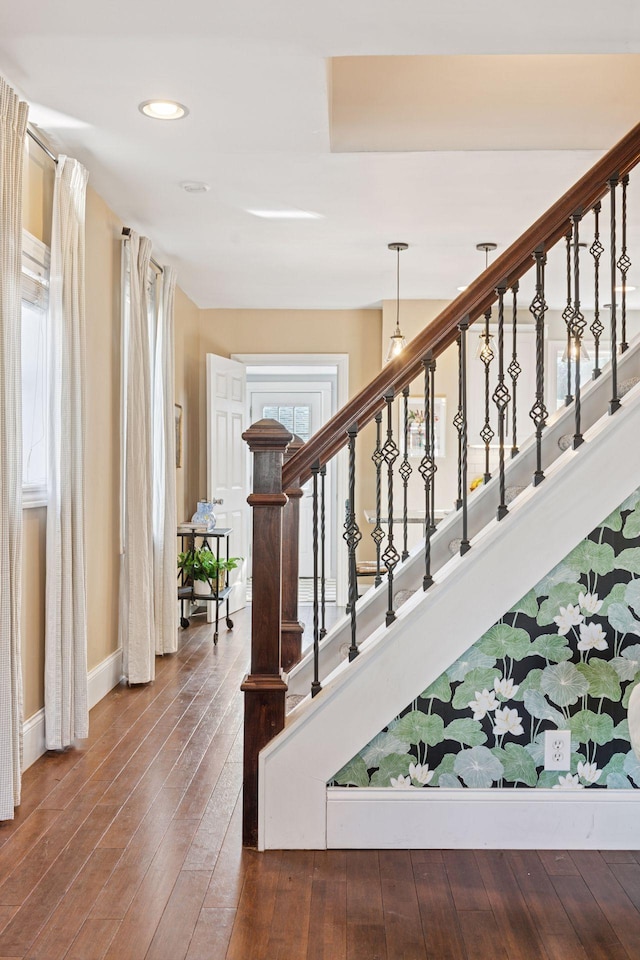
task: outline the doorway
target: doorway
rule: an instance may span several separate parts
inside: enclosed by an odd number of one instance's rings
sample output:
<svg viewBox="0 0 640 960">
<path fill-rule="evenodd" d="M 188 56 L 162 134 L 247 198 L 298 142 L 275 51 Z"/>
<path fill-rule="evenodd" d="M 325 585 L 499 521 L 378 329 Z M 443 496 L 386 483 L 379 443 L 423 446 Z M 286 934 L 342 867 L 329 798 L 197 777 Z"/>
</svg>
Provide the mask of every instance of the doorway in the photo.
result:
<svg viewBox="0 0 640 960">
<path fill-rule="evenodd" d="M 247 378 L 247 414 L 249 423 L 268 416 L 281 422 L 305 441 L 348 400 L 348 354 L 319 355 L 315 354 L 233 354 L 232 359 L 245 363 Z M 336 580 L 336 602 L 343 606 L 346 602 L 346 562 L 343 550 L 338 548 L 341 525 L 339 504 L 345 502 L 347 474 L 344 456 L 340 454 L 328 466 L 326 482 L 327 578 Z M 313 570 L 312 543 L 312 507 L 311 484 L 306 483 L 301 504 L 300 540 L 300 579 L 311 577 Z"/>
</svg>

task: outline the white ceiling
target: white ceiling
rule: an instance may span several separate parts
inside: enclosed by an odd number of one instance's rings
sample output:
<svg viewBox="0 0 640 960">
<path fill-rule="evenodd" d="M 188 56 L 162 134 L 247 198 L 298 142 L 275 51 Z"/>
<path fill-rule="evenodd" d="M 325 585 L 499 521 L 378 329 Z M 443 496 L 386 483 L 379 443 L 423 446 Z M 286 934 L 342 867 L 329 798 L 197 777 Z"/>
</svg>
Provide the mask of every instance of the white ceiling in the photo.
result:
<svg viewBox="0 0 640 960">
<path fill-rule="evenodd" d="M 32 103 L 31 116 L 60 148 L 85 162 L 94 187 L 127 224 L 152 237 L 156 255 L 178 267 L 180 285 L 200 307 L 335 308 L 373 306 L 395 295 L 395 261 L 386 244 L 397 239 L 411 244 L 402 261 L 402 298 L 452 298 L 458 285 L 469 281 L 483 264 L 474 244 L 485 239 L 506 246 L 601 155 L 597 150 L 331 153 L 329 124 L 328 57 L 366 55 L 640 53 L 640 5 L 634 0 L 540 0 L 528 6 L 508 0 L 459 0 L 455 4 L 425 0 L 238 0 L 222 3 L 218 0 L 110 0 L 99 4 L 85 0 L 30 0 L 29 4 L 4 3 L 0 12 L 0 71 Z M 156 97 L 174 98 L 188 105 L 191 114 L 183 121 L 161 124 L 138 113 L 138 102 Z M 299 208 L 323 214 L 321 219 L 291 222 L 256 219 L 247 208 Z M 178 186 L 184 180 L 205 180 L 212 186 L 206 195 L 188 195 Z"/>
</svg>

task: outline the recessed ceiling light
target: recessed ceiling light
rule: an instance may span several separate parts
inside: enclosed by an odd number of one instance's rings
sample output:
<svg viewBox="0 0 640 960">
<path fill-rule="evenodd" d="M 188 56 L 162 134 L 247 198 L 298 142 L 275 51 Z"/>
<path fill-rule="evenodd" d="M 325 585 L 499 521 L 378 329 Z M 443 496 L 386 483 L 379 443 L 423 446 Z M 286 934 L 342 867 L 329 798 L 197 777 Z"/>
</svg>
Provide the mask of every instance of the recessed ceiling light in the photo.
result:
<svg viewBox="0 0 640 960">
<path fill-rule="evenodd" d="M 298 209 L 247 209 L 247 212 L 255 216 L 267 219 L 289 219 L 293 220 L 312 219 L 322 219 L 323 215 L 315 212 Z"/>
<path fill-rule="evenodd" d="M 625 288 L 621 285 L 615 286 L 614 290 L 619 293 L 623 292 L 623 288 L 626 290 L 627 293 L 635 291 L 637 289 L 635 285 L 627 284 Z"/>
<path fill-rule="evenodd" d="M 468 285 L 463 285 L 465 286 L 458 286 L 457 289 L 458 292 L 464 292 L 467 288 L 468 290 Z"/>
<path fill-rule="evenodd" d="M 200 194 L 208 192 L 210 190 L 210 186 L 207 182 L 193 181 L 184 181 L 180 185 L 184 191 L 193 194 Z"/>
<path fill-rule="evenodd" d="M 138 108 L 144 115 L 154 119 L 165 120 L 175 120 L 183 118 L 188 115 L 189 111 L 187 107 L 176 101 L 155 99 L 145 101 L 140 103 Z"/>
</svg>

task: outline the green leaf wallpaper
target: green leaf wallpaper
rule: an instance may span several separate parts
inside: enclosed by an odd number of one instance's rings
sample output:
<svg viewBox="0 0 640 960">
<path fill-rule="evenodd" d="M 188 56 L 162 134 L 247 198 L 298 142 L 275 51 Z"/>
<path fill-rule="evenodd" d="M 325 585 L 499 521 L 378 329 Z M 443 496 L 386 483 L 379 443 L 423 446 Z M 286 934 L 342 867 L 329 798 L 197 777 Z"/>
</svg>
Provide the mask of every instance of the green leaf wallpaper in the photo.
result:
<svg viewBox="0 0 640 960">
<path fill-rule="evenodd" d="M 640 787 L 640 761 L 630 748 L 627 709 L 631 691 L 640 681 L 640 487 L 541 581 L 335 775 L 329 785 L 346 787 L 483 788 L 495 787 L 573 789 L 595 788 L 628 789 Z M 544 730 L 557 728 L 571 730 L 571 770 L 562 772 L 544 770 Z"/>
</svg>

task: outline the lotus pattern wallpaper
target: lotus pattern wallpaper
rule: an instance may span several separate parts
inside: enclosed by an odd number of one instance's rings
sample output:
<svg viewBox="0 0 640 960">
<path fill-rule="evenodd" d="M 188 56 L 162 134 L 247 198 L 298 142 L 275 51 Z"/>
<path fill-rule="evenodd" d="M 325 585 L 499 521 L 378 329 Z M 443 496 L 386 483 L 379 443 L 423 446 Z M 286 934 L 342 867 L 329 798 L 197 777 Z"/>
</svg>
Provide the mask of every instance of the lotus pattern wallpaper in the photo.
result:
<svg viewBox="0 0 640 960">
<path fill-rule="evenodd" d="M 401 788 L 474 788 L 631 789 L 640 786 L 640 763 L 630 746 L 627 711 L 630 693 L 640 680 L 640 489 L 635 492 L 487 632 L 470 649 L 396 717 L 330 781 L 330 786 Z M 571 768 L 563 772 L 544 770 L 544 731 L 550 729 L 571 730 Z"/>
</svg>

